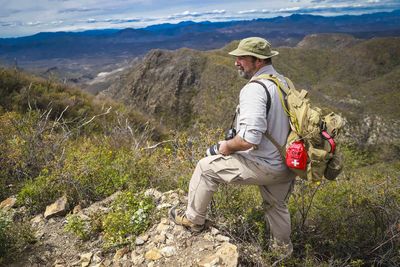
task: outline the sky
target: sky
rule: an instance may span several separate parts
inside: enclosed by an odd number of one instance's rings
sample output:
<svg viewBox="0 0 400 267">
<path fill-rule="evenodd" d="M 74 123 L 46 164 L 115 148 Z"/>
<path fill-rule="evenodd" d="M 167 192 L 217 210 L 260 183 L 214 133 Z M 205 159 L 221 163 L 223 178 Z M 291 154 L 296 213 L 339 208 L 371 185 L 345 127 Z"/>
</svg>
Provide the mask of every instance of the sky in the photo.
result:
<svg viewBox="0 0 400 267">
<path fill-rule="evenodd" d="M 295 13 L 331 16 L 349 14 L 362 14 L 400 9 L 400 0 L 270 0 L 221 0 L 217 1 L 203 0 L 71 0 L 0 0 L 0 38 L 25 36 L 43 32 L 70 31 L 79 31 L 95 29 L 107 29 L 140 28 L 155 24 L 168 23 L 178 23 L 182 21 L 217 21 L 246 20 L 258 18 L 269 18 L 279 16 L 288 16 Z"/>
</svg>

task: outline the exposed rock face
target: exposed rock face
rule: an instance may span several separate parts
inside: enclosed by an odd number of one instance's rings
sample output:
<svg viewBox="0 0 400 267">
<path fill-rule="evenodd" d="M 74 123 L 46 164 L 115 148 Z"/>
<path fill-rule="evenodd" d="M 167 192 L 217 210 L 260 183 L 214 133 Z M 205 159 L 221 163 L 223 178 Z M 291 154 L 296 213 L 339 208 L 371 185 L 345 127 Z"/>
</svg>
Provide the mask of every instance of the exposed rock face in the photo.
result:
<svg viewBox="0 0 400 267">
<path fill-rule="evenodd" d="M 392 120 L 385 120 L 381 117 L 377 116 L 365 116 L 360 122 L 352 121 L 351 123 L 347 122 L 340 137 L 342 142 L 353 143 L 359 145 L 365 146 L 384 145 L 400 143 L 400 121 Z"/>
<path fill-rule="evenodd" d="M 199 87 L 199 81 L 205 61 L 205 57 L 198 51 L 186 49 L 182 49 L 176 52 L 157 50 L 150 51 L 142 62 L 136 65 L 122 76 L 108 89 L 106 93 L 149 114 L 168 119 L 180 118 L 183 123 L 189 121 L 192 110 L 191 99 L 198 93 Z"/>
</svg>

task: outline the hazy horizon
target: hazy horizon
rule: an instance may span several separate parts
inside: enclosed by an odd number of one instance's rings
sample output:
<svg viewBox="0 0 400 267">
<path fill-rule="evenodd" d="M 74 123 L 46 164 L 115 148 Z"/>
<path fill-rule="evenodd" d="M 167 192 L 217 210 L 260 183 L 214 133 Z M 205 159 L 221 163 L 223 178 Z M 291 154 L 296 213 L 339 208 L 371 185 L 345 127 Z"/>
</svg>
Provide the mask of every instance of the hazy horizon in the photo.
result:
<svg viewBox="0 0 400 267">
<path fill-rule="evenodd" d="M 270 18 L 280 16 L 289 16 L 293 14 L 307 14 L 328 16 L 351 15 L 356 15 L 379 12 L 389 12 L 400 8 L 400 2 L 395 0 L 355 0 L 351 1 L 345 0 L 291 0 L 281 1 L 277 0 L 269 1 L 256 0 L 251 2 L 242 0 L 234 1 L 223 0 L 216 3 L 208 0 L 196 1 L 171 0 L 167 2 L 163 0 L 148 1 L 138 0 L 129 1 L 121 0 L 112 1 L 98 0 L 87 0 L 83 1 L 71 0 L 39 0 L 33 3 L 20 0 L 12 1 L 0 0 L 1 7 L 0 14 L 0 38 L 17 37 L 32 35 L 42 32 L 77 31 L 108 29 L 140 28 L 165 23 L 178 23 L 184 21 L 192 21 L 196 22 L 207 21 L 216 22 L 220 21 L 247 20 L 262 18 Z"/>
</svg>

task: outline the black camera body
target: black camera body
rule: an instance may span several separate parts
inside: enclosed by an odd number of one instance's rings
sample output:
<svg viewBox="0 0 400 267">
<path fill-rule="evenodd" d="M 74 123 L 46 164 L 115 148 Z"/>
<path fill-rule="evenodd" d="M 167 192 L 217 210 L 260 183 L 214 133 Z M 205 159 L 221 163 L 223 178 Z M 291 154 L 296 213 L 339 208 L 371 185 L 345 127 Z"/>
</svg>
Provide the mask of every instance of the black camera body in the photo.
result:
<svg viewBox="0 0 400 267">
<path fill-rule="evenodd" d="M 229 140 L 234 138 L 236 135 L 237 134 L 236 129 L 232 128 L 231 128 L 226 132 L 225 136 L 225 140 Z"/>
</svg>

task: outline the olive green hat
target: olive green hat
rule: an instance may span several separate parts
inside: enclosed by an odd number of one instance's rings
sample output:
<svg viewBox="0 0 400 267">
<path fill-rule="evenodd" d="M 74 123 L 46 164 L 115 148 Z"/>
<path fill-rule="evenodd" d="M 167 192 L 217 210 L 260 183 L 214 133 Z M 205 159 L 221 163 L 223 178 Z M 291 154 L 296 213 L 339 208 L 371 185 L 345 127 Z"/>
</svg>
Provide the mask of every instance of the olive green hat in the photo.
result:
<svg viewBox="0 0 400 267">
<path fill-rule="evenodd" d="M 231 55 L 236 56 L 253 56 L 262 59 L 270 58 L 279 54 L 279 53 L 280 52 L 271 50 L 271 44 L 266 40 L 262 38 L 258 37 L 250 37 L 248 38 L 242 39 L 237 47 L 238 48 L 228 53 Z"/>
</svg>

